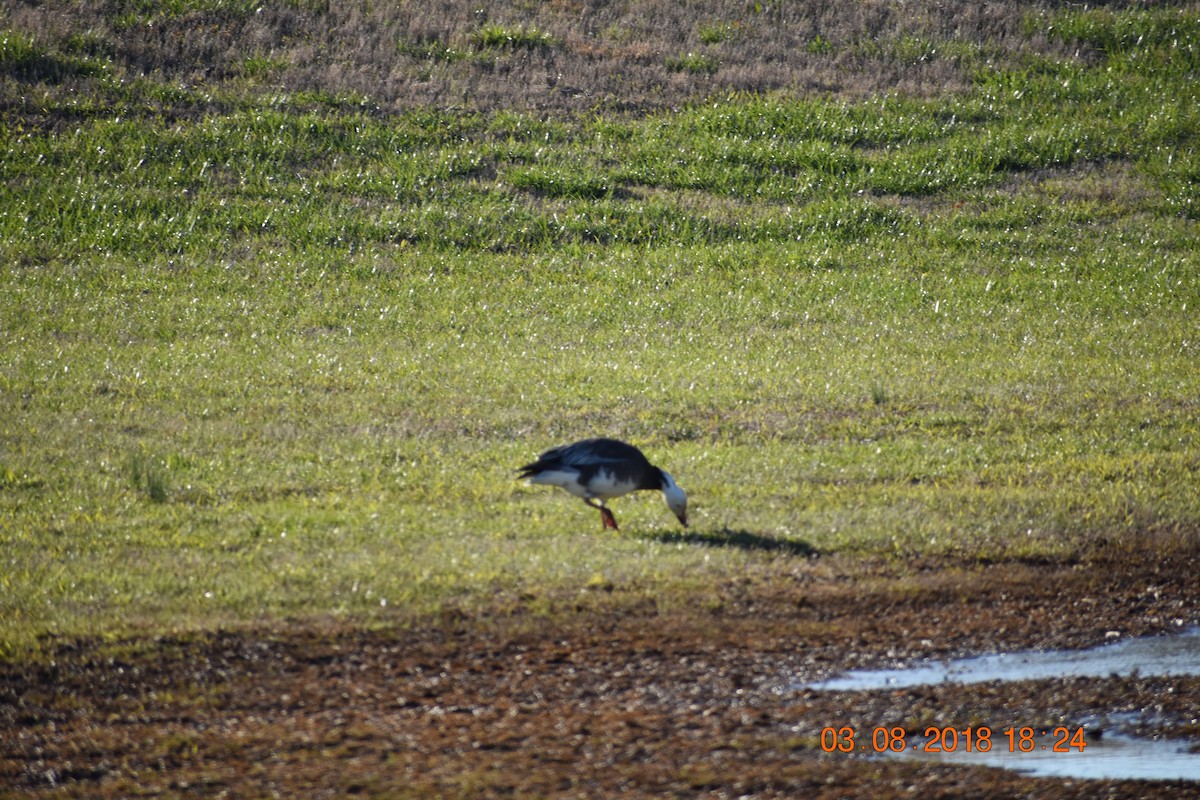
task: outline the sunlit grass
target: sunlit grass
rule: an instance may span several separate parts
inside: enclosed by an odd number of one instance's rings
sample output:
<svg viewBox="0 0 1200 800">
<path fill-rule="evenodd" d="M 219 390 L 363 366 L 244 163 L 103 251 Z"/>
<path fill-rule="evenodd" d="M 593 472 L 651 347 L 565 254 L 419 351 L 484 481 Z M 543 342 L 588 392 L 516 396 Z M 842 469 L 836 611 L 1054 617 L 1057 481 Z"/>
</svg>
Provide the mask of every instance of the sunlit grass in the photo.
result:
<svg viewBox="0 0 1200 800">
<path fill-rule="evenodd" d="M 1080 558 L 1096 547 L 1158 535 L 1190 540 L 1200 523 L 1195 238 L 1197 89 L 1175 39 L 1149 37 L 1161 70 L 1069 63 L 979 73 L 973 90 L 951 98 L 794 99 L 746 95 L 642 117 L 415 112 L 387 118 L 348 100 L 231 94 L 220 112 L 185 121 L 157 113 L 162 103 L 203 103 L 203 89 L 90 76 L 100 88 L 69 107 L 48 94 L 41 114 L 77 120 L 61 130 L 8 124 L 0 128 L 0 344 L 0 649 L 11 650 L 46 632 L 85 633 L 333 614 L 372 619 L 521 597 L 549 612 L 565 598 L 622 590 L 677 603 L 706 582 L 748 569 L 788 569 L 812 553 L 975 560 Z M 552 444 L 602 432 L 638 442 L 692 494 L 694 528 L 683 538 L 657 496 L 616 500 L 622 533 L 605 535 L 594 512 L 562 493 L 517 484 L 513 468 Z M 66 57 L 27 39 L 0 50 L 17 71 Z M 275 68 L 255 61 L 245 81 Z M 1112 60 L 1134 46 L 1120 34 Z"/>
</svg>

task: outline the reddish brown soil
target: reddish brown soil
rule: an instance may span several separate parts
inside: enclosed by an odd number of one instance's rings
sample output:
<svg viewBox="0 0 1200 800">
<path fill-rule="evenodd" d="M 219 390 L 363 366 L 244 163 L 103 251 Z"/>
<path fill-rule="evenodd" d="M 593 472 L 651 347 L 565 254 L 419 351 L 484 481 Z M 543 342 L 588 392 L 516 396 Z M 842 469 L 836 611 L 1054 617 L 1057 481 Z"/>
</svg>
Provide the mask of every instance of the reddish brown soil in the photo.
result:
<svg viewBox="0 0 1200 800">
<path fill-rule="evenodd" d="M 622 598 L 622 591 L 537 614 L 513 608 L 368 631 L 330 622 L 118 643 L 58 642 L 42 657 L 0 665 L 0 795 L 57 797 L 346 797 L 912 797 L 1174 798 L 1195 788 L 1176 783 L 1032 779 L 1007 770 L 933 765 L 822 751 L 822 728 L 851 726 L 863 742 L 877 726 L 904 726 L 911 737 L 935 726 L 1074 725 L 1104 711 L 1151 709 L 1155 734 L 1195 738 L 1200 731 L 1200 680 L 1193 678 L 1062 680 L 853 693 L 819 693 L 795 687 L 845 669 L 1000 649 L 1093 645 L 1114 631 L 1123 636 L 1177 631 L 1200 620 L 1200 551 L 1176 547 L 1140 553 L 1110 553 L 1072 564 L 902 565 L 824 558 L 772 569 L 726 586 L 692 608 Z"/>
</svg>

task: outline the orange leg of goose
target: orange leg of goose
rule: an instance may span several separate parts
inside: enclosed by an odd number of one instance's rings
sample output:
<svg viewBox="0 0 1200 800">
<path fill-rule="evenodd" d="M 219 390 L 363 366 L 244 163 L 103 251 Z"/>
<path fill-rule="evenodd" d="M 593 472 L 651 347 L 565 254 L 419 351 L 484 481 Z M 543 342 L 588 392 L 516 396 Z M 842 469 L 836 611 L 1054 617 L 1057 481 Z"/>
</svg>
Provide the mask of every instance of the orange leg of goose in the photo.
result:
<svg viewBox="0 0 1200 800">
<path fill-rule="evenodd" d="M 599 510 L 601 514 L 603 525 L 606 530 L 610 528 L 614 530 L 619 530 L 615 517 L 607 507 L 590 499 L 585 498 L 584 502 L 590 506 Z"/>
</svg>

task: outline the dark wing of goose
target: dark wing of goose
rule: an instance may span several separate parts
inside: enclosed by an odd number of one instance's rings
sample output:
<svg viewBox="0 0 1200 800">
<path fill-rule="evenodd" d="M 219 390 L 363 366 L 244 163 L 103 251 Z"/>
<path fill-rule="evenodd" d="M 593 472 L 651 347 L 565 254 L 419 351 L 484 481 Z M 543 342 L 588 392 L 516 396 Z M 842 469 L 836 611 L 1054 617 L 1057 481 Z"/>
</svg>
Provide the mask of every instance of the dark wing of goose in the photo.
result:
<svg viewBox="0 0 1200 800">
<path fill-rule="evenodd" d="M 581 441 L 559 449 L 558 457 L 561 464 L 579 469 L 582 482 L 589 482 L 602 471 L 610 472 L 616 480 L 640 485 L 647 480 L 646 476 L 654 469 L 637 447 L 612 439 L 598 438 Z"/>
<path fill-rule="evenodd" d="M 645 469 L 649 464 L 642 452 L 633 446 L 615 439 L 597 438 L 584 440 L 552 450 L 543 455 L 542 460 L 554 455 L 561 463 L 571 466 L 581 466 L 591 464 L 603 464 L 626 463 L 632 469 Z"/>
<path fill-rule="evenodd" d="M 660 477 L 655 476 L 656 471 L 637 447 L 614 439 L 596 438 L 581 441 L 547 450 L 534 462 L 520 468 L 521 477 L 528 478 L 541 472 L 571 468 L 579 471 L 580 481 L 586 484 L 602 470 L 612 473 L 617 480 L 636 483 L 646 488 L 657 488 Z"/>
</svg>

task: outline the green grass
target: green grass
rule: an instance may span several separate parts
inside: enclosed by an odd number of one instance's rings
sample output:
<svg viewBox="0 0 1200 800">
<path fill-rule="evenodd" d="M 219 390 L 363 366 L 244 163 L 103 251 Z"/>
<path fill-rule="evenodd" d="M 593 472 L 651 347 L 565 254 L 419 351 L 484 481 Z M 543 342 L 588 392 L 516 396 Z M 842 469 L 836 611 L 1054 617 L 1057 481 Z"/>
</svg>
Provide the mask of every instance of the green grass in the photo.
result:
<svg viewBox="0 0 1200 800">
<path fill-rule="evenodd" d="M 1098 44 L 1099 61 L 1034 58 L 1021 71 L 980 68 L 968 93 L 942 98 L 802 99 L 746 94 L 647 116 L 415 111 L 385 117 L 354 98 L 246 93 L 119 79 L 104 59 L 9 34 L 0 52 L 7 79 L 91 80 L 87 92 L 42 94 L 25 118 L 71 125 L 0 124 L 0 406 L 0 651 L 13 652 L 45 633 L 109 633 L 331 614 L 367 620 L 517 596 L 544 609 L 604 587 L 681 603 L 702 584 L 750 569 L 787 570 L 808 552 L 967 559 L 1074 558 L 1104 544 L 1166 535 L 1192 542 L 1200 519 L 1197 221 L 1199 102 L 1191 37 L 1166 35 L 1167 25 L 1195 26 L 1195 16 L 1171 10 L 1116 14 L 1066 12 L 1038 23 L 1062 36 Z M 599 432 L 636 440 L 692 494 L 694 529 L 682 538 L 657 497 L 617 500 L 621 534 L 603 534 L 595 513 L 563 494 L 518 485 L 512 470 L 545 447 Z M 269 76 L 275 62 L 248 55 L 243 80 Z"/>
<path fill-rule="evenodd" d="M 732 40 L 736 40 L 739 35 L 739 25 L 727 22 L 705 22 L 697 26 L 697 35 L 700 41 L 705 44 L 713 45 Z"/>
<path fill-rule="evenodd" d="M 481 48 L 539 49 L 556 47 L 558 43 L 552 35 L 533 27 L 514 27 L 501 24 L 485 24 L 472 37 L 473 44 Z"/>
<path fill-rule="evenodd" d="M 683 72 L 695 74 L 714 74 L 720 67 L 720 61 L 715 57 L 706 53 L 687 52 L 665 59 L 668 70 L 675 72 Z"/>
</svg>

